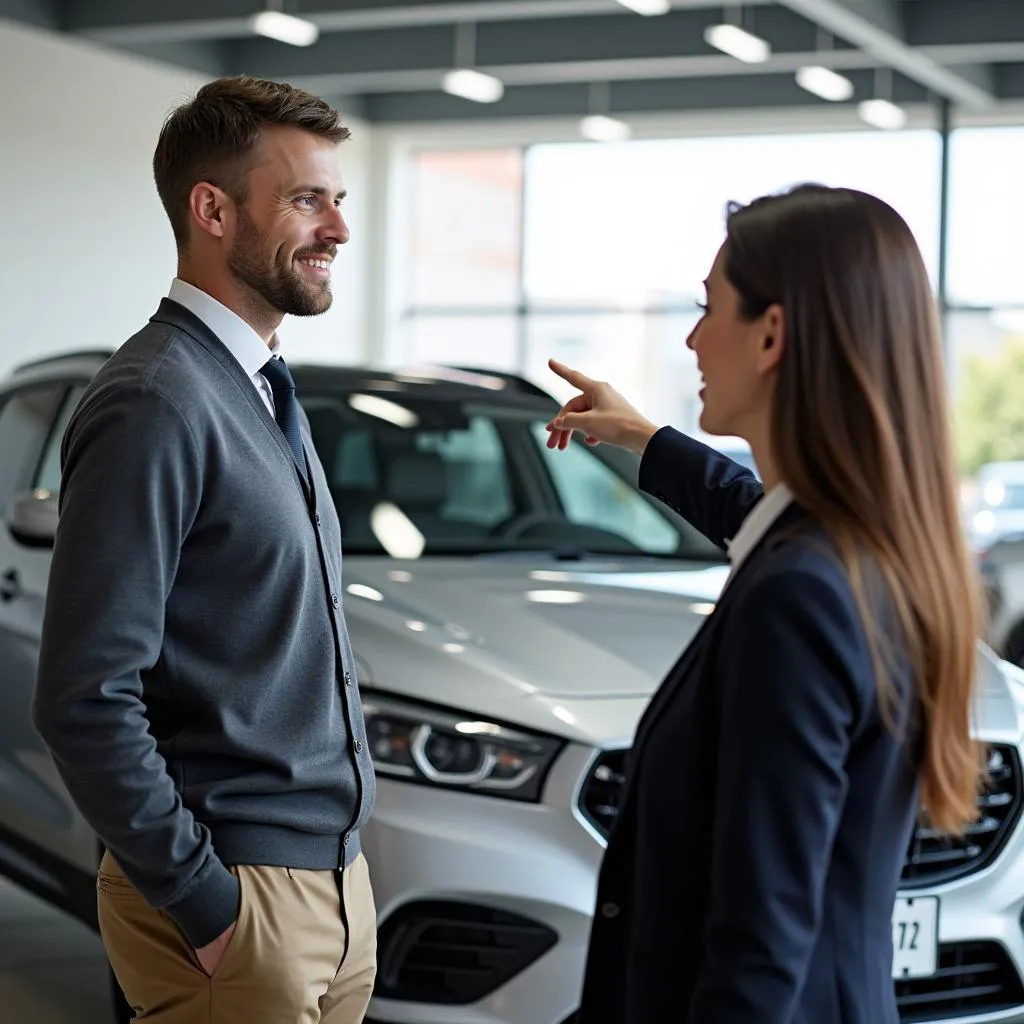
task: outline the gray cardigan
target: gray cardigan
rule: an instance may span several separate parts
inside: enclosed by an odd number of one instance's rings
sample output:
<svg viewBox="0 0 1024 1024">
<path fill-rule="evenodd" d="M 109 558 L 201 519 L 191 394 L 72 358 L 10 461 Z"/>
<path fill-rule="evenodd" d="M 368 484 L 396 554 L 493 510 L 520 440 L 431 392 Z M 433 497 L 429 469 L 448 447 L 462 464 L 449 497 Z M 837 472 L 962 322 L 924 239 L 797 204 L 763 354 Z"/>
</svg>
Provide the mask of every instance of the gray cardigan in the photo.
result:
<svg viewBox="0 0 1024 1024">
<path fill-rule="evenodd" d="M 305 421 L 301 424 L 312 473 L 312 494 L 301 483 L 286 440 L 239 363 L 199 319 L 177 304 L 165 299 L 152 320 L 105 364 L 88 389 L 64 437 L 61 513 L 48 588 L 34 720 L 76 805 L 147 901 L 169 913 L 195 948 L 210 942 L 236 919 L 239 886 L 225 865 L 245 863 L 323 870 L 347 866 L 360 850 L 359 831 L 370 815 L 376 790 L 342 606 L 341 528 Z"/>
</svg>

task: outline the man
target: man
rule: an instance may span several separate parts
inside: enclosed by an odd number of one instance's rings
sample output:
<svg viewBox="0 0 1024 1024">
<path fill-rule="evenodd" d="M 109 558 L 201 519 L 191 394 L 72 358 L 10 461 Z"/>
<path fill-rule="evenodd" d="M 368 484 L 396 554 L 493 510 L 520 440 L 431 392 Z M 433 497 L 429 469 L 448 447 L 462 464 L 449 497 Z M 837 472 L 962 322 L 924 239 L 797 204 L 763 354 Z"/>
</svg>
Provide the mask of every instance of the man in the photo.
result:
<svg viewBox="0 0 1024 1024">
<path fill-rule="evenodd" d="M 107 848 L 97 880 L 101 934 L 119 982 L 139 1019 L 161 1024 L 295 1023 L 356 1024 L 363 1019 L 375 975 L 375 912 L 359 834 L 372 809 L 375 784 L 343 613 L 339 522 L 275 333 L 285 314 L 318 315 L 331 306 L 330 264 L 347 239 L 338 144 L 350 134 L 326 102 L 286 85 L 238 77 L 212 82 L 167 119 L 153 157 L 156 185 L 174 231 L 179 257 L 177 276 L 153 318 L 106 363 L 85 394 L 64 438 L 60 521 L 48 590 L 34 719 L 75 802 Z"/>
</svg>

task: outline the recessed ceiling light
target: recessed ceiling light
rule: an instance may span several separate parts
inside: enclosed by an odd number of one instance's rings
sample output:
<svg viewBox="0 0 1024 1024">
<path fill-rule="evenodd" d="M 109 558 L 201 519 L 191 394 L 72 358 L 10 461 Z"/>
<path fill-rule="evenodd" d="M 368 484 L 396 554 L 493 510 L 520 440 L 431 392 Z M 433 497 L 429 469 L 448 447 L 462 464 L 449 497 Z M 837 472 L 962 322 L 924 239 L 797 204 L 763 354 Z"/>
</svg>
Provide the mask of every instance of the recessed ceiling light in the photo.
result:
<svg viewBox="0 0 1024 1024">
<path fill-rule="evenodd" d="M 858 114 L 862 120 L 874 127 L 885 130 L 897 130 L 903 128 L 907 122 L 907 114 L 901 107 L 885 99 L 873 99 L 860 102 L 857 108 Z"/>
<path fill-rule="evenodd" d="M 717 24 L 708 27 L 704 33 L 705 40 L 708 44 L 733 57 L 746 63 L 762 63 L 768 60 L 771 54 L 771 48 L 767 41 L 735 25 L 729 24 Z"/>
<path fill-rule="evenodd" d="M 446 72 L 443 81 L 443 88 L 446 93 L 479 103 L 493 103 L 501 99 L 504 93 L 504 84 L 497 78 L 472 69 L 462 68 Z"/>
<path fill-rule="evenodd" d="M 641 15 L 650 16 L 662 15 L 666 13 L 670 10 L 671 6 L 670 0 L 617 0 L 621 5 Z"/>
<path fill-rule="evenodd" d="M 297 46 L 309 46 L 316 42 L 319 36 L 318 26 L 310 21 L 277 11 L 265 11 L 253 16 L 250 21 L 251 29 L 258 34 L 282 42 Z"/>
<path fill-rule="evenodd" d="M 831 102 L 841 102 L 852 98 L 854 91 L 853 83 L 847 78 L 823 66 L 806 66 L 800 68 L 796 73 L 797 84 L 807 91 Z"/>
<path fill-rule="evenodd" d="M 622 141 L 630 138 L 632 134 L 630 127 L 623 121 L 604 115 L 589 115 L 581 119 L 580 124 L 581 135 L 589 140 L 600 142 Z"/>
</svg>

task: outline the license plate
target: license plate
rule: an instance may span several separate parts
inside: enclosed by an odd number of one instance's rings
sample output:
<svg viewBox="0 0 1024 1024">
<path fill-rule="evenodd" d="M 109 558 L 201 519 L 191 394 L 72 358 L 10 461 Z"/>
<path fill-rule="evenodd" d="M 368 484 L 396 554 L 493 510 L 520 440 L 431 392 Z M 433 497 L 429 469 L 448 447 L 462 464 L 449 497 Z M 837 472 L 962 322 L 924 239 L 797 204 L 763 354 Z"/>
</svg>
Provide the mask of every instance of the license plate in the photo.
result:
<svg viewBox="0 0 1024 1024">
<path fill-rule="evenodd" d="M 938 897 L 925 896 L 910 898 L 897 898 L 892 918 L 893 952 L 892 976 L 896 979 L 930 977 L 937 971 L 938 921 L 939 902 Z"/>
</svg>

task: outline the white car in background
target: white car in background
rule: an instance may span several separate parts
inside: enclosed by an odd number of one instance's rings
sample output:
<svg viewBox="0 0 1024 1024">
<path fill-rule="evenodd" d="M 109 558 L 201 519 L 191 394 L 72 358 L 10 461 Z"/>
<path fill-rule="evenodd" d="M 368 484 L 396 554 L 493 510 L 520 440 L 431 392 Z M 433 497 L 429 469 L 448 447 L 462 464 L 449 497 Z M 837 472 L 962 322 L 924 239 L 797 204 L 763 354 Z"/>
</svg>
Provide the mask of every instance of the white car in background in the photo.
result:
<svg viewBox="0 0 1024 1024">
<path fill-rule="evenodd" d="M 1007 537 L 1024 534 L 1024 461 L 987 462 L 978 472 L 976 482 L 976 496 L 969 511 L 969 534 L 975 547 L 980 548 L 987 547 Z"/>
<path fill-rule="evenodd" d="M 721 555 L 674 513 L 636 490 L 636 458 L 606 446 L 549 452 L 544 427 L 557 404 L 518 378 L 485 371 L 441 370 L 406 374 L 323 367 L 292 367 L 341 518 L 345 548 L 346 608 L 378 779 L 377 808 L 364 836 L 379 912 L 379 974 L 367 1024 L 571 1024 L 577 1007 L 599 863 L 616 811 L 634 728 L 650 696 L 719 594 L 728 572 Z M 97 841 L 68 798 L 29 719 L 59 480 L 56 450 L 68 415 L 104 356 L 94 353 L 25 366 L 0 388 L 0 599 L 0 871 L 94 925 Z M 1024 1022 L 1024 830 L 1021 826 L 1024 674 L 979 646 L 982 686 L 975 725 L 990 747 L 990 785 L 981 799 L 981 818 L 964 841 L 948 842 L 920 827 L 908 849 L 900 901 L 894 910 L 895 984 L 904 1022 Z"/>
</svg>

